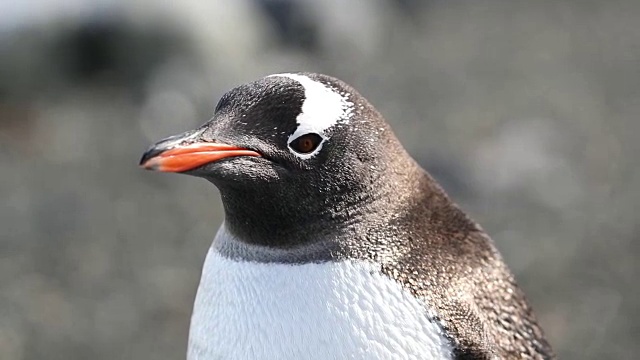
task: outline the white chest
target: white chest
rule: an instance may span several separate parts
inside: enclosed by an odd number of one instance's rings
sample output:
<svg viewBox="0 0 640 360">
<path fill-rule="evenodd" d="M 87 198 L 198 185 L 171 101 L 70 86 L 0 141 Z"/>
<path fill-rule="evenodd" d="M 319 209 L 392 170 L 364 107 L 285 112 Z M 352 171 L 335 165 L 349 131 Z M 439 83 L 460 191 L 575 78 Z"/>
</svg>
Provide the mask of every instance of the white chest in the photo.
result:
<svg viewBox="0 0 640 360">
<path fill-rule="evenodd" d="M 232 359 L 451 359 L 451 348 L 438 325 L 426 316 L 424 306 L 398 284 L 379 273 L 375 265 L 363 262 L 344 262 L 296 265 L 270 263 L 240 262 L 227 259 L 211 249 L 207 255 L 192 314 L 188 352 L 188 360 Z"/>
</svg>

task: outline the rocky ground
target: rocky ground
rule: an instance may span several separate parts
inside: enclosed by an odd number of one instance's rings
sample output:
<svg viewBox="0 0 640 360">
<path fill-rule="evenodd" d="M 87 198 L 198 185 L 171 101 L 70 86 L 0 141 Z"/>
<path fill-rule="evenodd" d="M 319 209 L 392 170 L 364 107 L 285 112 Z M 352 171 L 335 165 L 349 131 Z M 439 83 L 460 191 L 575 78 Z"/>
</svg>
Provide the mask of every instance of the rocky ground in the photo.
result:
<svg viewBox="0 0 640 360">
<path fill-rule="evenodd" d="M 0 26 L 0 269 L 0 351 L 2 359 L 176 359 L 184 357 L 190 311 L 204 255 L 223 214 L 215 188 L 202 180 L 170 174 L 147 173 L 136 166 L 144 148 L 159 138 L 191 128 L 208 119 L 218 98 L 230 87 L 275 72 L 302 70 L 329 73 L 355 85 L 388 119 L 409 151 L 492 236 L 531 300 L 552 344 L 563 359 L 634 359 L 638 354 L 640 290 L 638 286 L 640 242 L 640 143 L 640 4 L 636 1 L 426 1 L 300 1 L 176 2 L 181 5 L 164 5 L 147 0 L 136 2 L 61 3 L 48 9 L 31 0 L 35 15 Z M 0 11 L 9 20 L 9 5 L 0 5 Z"/>
</svg>

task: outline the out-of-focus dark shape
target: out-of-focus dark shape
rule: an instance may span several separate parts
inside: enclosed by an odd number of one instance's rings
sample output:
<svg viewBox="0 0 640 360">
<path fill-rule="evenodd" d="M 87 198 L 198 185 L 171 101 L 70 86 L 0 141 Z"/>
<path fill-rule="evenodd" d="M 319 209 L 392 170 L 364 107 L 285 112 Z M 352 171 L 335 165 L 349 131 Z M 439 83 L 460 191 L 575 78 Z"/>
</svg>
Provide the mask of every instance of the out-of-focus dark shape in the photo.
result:
<svg viewBox="0 0 640 360">
<path fill-rule="evenodd" d="M 57 92 L 62 88 L 73 86 L 122 86 L 141 90 L 148 78 L 158 66 L 177 54 L 189 57 L 193 52 L 183 34 L 178 33 L 174 28 L 157 25 L 144 27 L 136 26 L 117 16 L 111 16 L 104 18 L 94 16 L 75 23 L 57 25 L 46 32 L 36 28 L 22 29 L 12 34 L 5 34 L 0 40 L 2 52 L 0 75 L 4 80 L 0 86 L 0 98 L 29 98 Z"/>
<path fill-rule="evenodd" d="M 319 51 L 319 47 L 317 18 L 312 15 L 310 9 L 306 6 L 304 1 L 290 0 L 254 0 L 254 2 L 264 13 L 275 29 L 279 40 L 285 46 L 311 52 Z"/>
<path fill-rule="evenodd" d="M 59 56 L 65 60 L 63 66 L 72 79 L 87 81 L 95 80 L 96 77 L 110 73 L 116 72 L 118 68 L 127 68 L 125 64 L 121 64 L 124 59 L 125 52 L 123 48 L 130 38 L 130 34 L 123 30 L 124 25 L 116 21 L 96 21 L 83 23 L 71 32 L 62 37 L 60 43 L 56 48 L 60 52 Z"/>
</svg>

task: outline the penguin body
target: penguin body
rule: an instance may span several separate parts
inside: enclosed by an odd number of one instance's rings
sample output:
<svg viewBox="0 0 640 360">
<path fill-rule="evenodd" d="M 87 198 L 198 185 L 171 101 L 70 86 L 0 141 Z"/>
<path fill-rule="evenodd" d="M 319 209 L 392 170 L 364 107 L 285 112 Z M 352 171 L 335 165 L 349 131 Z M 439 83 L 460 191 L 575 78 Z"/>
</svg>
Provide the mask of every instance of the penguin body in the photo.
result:
<svg viewBox="0 0 640 360">
<path fill-rule="evenodd" d="M 448 198 L 434 180 L 410 158 L 377 110 L 354 89 L 339 80 L 320 74 L 276 74 L 236 88 L 224 95 L 217 106 L 213 119 L 198 129 L 160 141 L 144 154 L 141 164 L 144 168 L 202 176 L 219 187 L 226 218 L 208 253 L 194 307 L 190 331 L 188 356 L 190 360 L 227 359 L 488 359 L 496 358 L 547 359 L 555 358 L 521 290 L 495 248 L 490 238 Z"/>
<path fill-rule="evenodd" d="M 399 284 L 383 274 L 373 262 L 348 260 L 317 263 L 290 264 L 231 260 L 212 248 L 208 252 L 194 307 L 189 338 L 189 359 L 359 359 L 451 359 L 451 345 L 440 325 L 427 315 L 423 304 Z M 222 226 L 215 241 L 232 237 Z"/>
</svg>

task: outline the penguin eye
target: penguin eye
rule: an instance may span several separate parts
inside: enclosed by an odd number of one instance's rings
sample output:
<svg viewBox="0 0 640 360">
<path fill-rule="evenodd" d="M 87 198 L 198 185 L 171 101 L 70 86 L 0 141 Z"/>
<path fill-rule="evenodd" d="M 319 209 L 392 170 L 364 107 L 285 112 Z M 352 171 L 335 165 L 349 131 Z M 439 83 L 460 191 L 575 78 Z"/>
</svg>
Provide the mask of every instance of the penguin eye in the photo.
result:
<svg viewBox="0 0 640 360">
<path fill-rule="evenodd" d="M 312 152 L 319 146 L 323 139 L 320 135 L 313 133 L 309 133 L 299 137 L 295 139 L 289 143 L 290 148 L 298 153 L 303 154 L 307 154 Z"/>
</svg>

